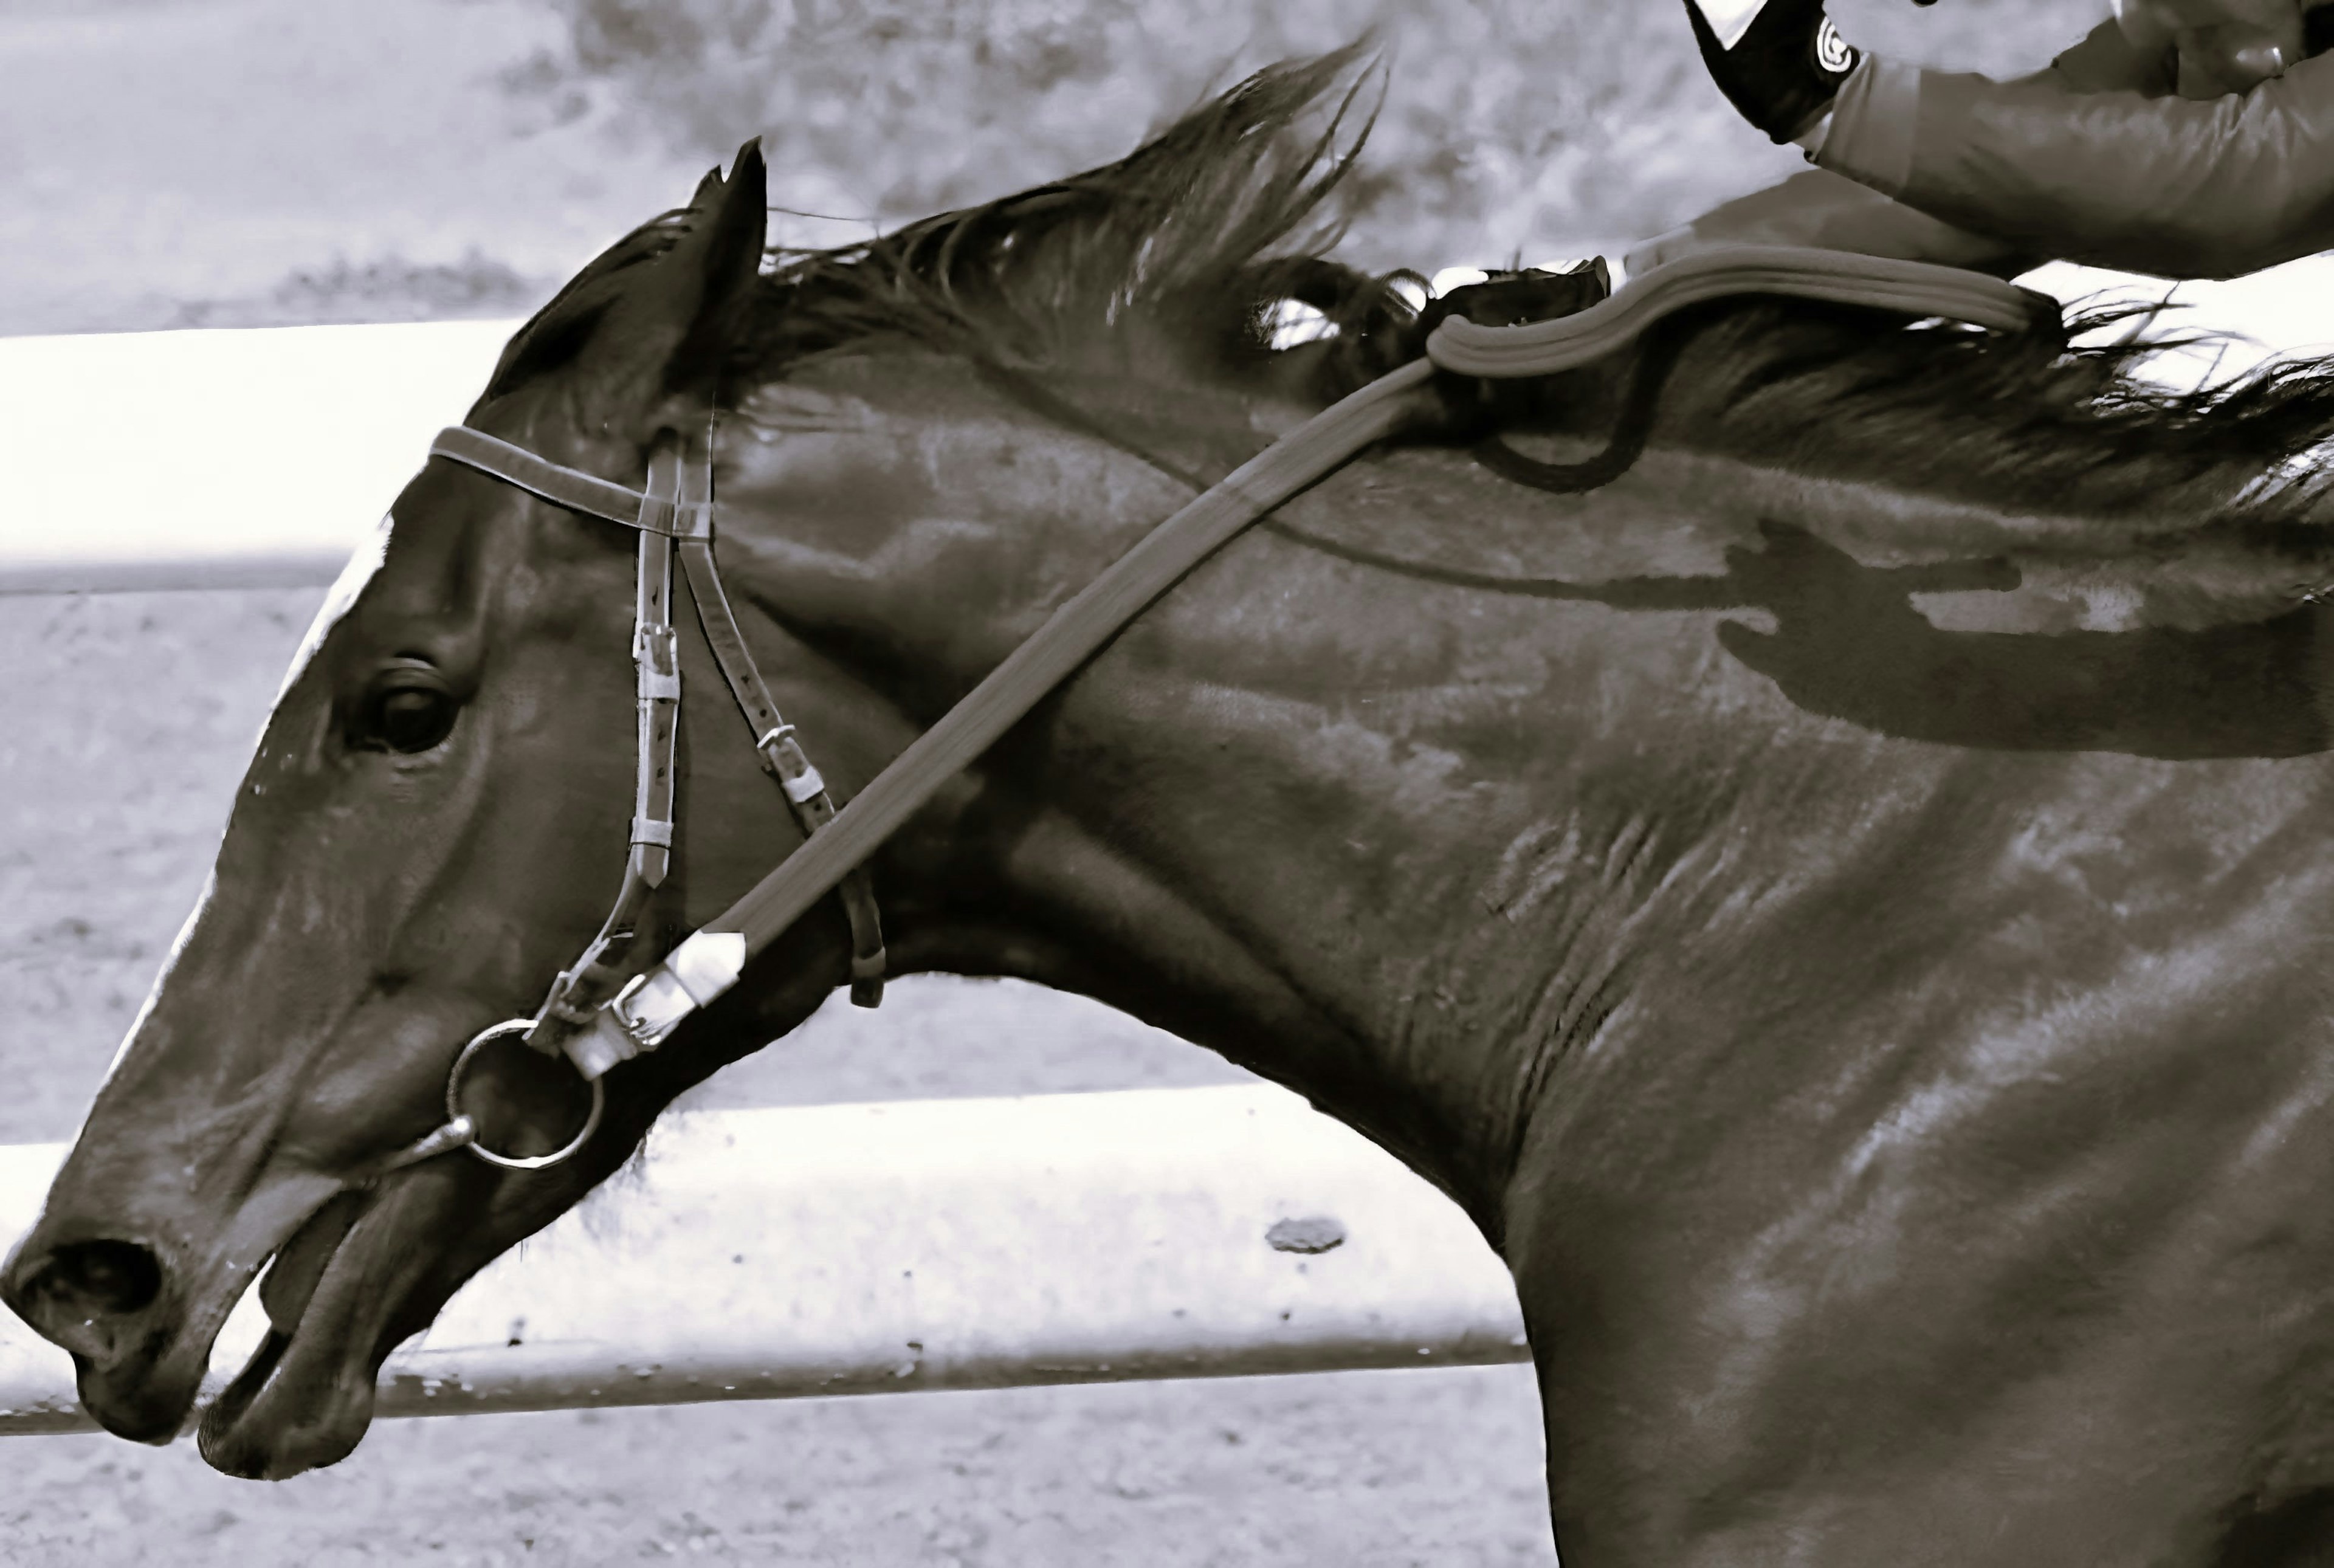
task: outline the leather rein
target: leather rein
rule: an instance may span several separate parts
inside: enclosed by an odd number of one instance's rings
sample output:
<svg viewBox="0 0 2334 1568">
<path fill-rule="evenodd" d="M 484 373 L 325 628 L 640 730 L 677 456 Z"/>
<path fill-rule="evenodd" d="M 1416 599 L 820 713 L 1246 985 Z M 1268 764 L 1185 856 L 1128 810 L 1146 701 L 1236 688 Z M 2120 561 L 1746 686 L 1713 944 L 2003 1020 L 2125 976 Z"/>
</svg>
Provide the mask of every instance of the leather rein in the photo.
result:
<svg viewBox="0 0 2334 1568">
<path fill-rule="evenodd" d="M 571 1159 L 593 1135 L 604 1103 L 603 1075 L 621 1062 L 658 1048 L 690 1016 L 736 985 L 747 963 L 831 891 L 840 893 L 852 934 L 851 998 L 863 1007 L 879 1003 L 886 959 L 867 860 L 894 830 L 1178 580 L 1257 520 L 1377 442 L 1440 415 L 1437 373 L 1487 379 L 1535 378 L 1577 367 L 1624 347 L 1654 321 L 1707 300 L 1753 293 L 1812 299 L 2020 333 L 2059 323 L 2056 301 L 1990 276 L 1943 266 L 1794 247 L 1738 246 L 1686 257 L 1637 277 L 1600 303 L 1570 316 L 1518 326 L 1487 327 L 1453 315 L 1437 325 L 1422 357 L 1353 393 L 1273 444 L 1164 521 L 1071 600 L 840 811 L 772 700 L 738 628 L 715 561 L 711 414 L 702 433 L 662 432 L 650 449 L 645 491 L 613 484 L 463 426 L 441 431 L 429 451 L 568 509 L 631 526 L 640 533 L 633 646 L 638 688 L 638 765 L 630 846 L 622 889 L 597 936 L 553 983 L 535 1015 L 485 1029 L 463 1048 L 448 1079 L 448 1122 L 374 1168 L 382 1173 L 460 1147 L 506 1169 L 537 1169 Z M 674 835 L 674 766 L 681 678 L 670 604 L 673 553 L 678 550 L 707 642 L 805 840 L 746 895 L 647 967 L 635 951 L 641 919 L 668 869 Z M 554 1153 L 521 1158 L 487 1150 L 459 1101 L 474 1057 L 493 1042 L 516 1038 L 546 1053 L 564 1053 L 592 1088 L 584 1126 Z"/>
</svg>

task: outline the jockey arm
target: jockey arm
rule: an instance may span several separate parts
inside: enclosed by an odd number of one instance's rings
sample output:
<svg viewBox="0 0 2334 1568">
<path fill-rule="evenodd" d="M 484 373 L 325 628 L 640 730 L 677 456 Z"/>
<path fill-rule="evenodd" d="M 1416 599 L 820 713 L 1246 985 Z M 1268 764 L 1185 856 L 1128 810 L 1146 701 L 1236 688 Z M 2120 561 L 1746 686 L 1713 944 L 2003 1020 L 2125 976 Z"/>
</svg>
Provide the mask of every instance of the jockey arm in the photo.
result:
<svg viewBox="0 0 2334 1568">
<path fill-rule="evenodd" d="M 2132 52 L 2110 22 L 2048 71 L 2009 83 L 1866 58 L 1845 84 L 1814 161 L 1944 223 L 2001 238 L 2027 252 L 2169 277 L 2230 277 L 2334 246 L 2334 54 L 2304 61 L 2245 91 L 2197 101 L 2173 95 L 2164 63 Z"/>
<path fill-rule="evenodd" d="M 2012 82 L 1924 70 L 1865 55 L 1837 37 L 1815 0 L 1756 0 L 1749 49 L 1721 48 L 1695 0 L 1687 0 L 1705 56 L 1730 97 L 1776 139 L 1800 139 L 1822 170 L 1728 206 L 1631 254 L 1637 270 L 1714 242 L 1808 244 L 2009 272 L 2054 255 L 2167 276 L 2232 276 L 2334 245 L 2334 55 L 2303 61 L 2242 91 L 2214 76 L 2208 52 L 2108 21 L 2044 71 Z M 1782 48 L 1775 35 L 1796 29 L 1810 42 Z M 1785 90 L 1761 98 L 1760 89 L 1779 79 Z"/>
</svg>

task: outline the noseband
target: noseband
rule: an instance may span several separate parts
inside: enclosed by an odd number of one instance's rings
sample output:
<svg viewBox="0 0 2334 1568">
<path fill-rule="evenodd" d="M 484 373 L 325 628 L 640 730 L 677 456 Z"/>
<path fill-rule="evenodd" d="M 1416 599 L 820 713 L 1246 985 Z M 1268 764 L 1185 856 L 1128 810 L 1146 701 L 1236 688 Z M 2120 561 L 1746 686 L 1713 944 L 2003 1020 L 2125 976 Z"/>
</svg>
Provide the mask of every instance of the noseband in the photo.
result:
<svg viewBox="0 0 2334 1568">
<path fill-rule="evenodd" d="M 1618 351 L 1654 321 L 1706 301 L 1750 293 L 1813 299 L 1920 318 L 1946 318 L 2011 334 L 2058 327 L 2057 302 L 1992 277 L 1945 266 L 1794 247 L 1741 246 L 1689 256 L 1643 274 L 1600 303 L 1573 315 L 1512 327 L 1486 327 L 1453 314 L 1432 331 L 1424 355 L 1353 393 L 1272 445 L 1166 520 L 1065 605 L 840 812 L 776 707 L 742 639 L 714 563 L 710 416 L 702 440 L 665 431 L 651 448 L 645 492 L 610 483 L 462 426 L 441 431 L 430 451 L 567 508 L 640 531 L 633 654 L 638 671 L 639 760 L 631 844 L 622 890 L 598 936 L 555 982 L 535 1017 L 494 1024 L 467 1044 L 448 1076 L 447 1123 L 374 1168 L 383 1173 L 461 1147 L 506 1169 L 537 1169 L 572 1158 L 595 1131 L 604 1103 L 603 1074 L 623 1060 L 658 1048 L 687 1018 L 733 986 L 749 960 L 831 891 L 839 891 L 853 935 L 852 1000 L 871 1007 L 880 999 L 885 954 L 865 861 L 921 805 L 1183 575 L 1261 516 L 1380 440 L 1442 418 L 1437 371 L 1479 380 L 1540 378 Z M 805 835 L 805 842 L 739 900 L 641 973 L 632 961 L 639 918 L 665 873 L 673 840 L 674 753 L 680 693 L 677 636 L 670 619 L 672 551 L 679 550 L 708 643 Z M 584 1127 L 551 1154 L 520 1158 L 487 1150 L 462 1101 L 465 1075 L 489 1048 L 517 1041 L 544 1053 L 564 1053 L 592 1087 Z"/>
</svg>

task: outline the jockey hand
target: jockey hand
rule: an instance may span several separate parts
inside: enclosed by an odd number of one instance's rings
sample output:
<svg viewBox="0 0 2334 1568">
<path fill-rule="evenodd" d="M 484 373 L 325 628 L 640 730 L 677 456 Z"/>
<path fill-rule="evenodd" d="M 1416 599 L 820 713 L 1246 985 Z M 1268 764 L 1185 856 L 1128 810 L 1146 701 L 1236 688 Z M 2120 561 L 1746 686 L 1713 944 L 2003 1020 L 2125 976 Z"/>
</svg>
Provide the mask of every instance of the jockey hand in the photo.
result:
<svg viewBox="0 0 2334 1568">
<path fill-rule="evenodd" d="M 1684 0 L 1702 57 L 1719 87 L 1744 118 L 1779 144 L 1798 139 L 1814 130 L 1829 111 L 1841 86 L 1862 59 L 1862 53 L 1845 40 L 1823 9 L 1822 0 Z"/>
<path fill-rule="evenodd" d="M 2204 99 L 2249 91 L 2262 82 L 2277 76 L 2311 53 L 2304 5 L 2293 0 L 2116 0 L 2114 10 L 2119 29 L 2134 49 L 2144 53 L 2175 48 L 2180 63 L 2179 91 L 2184 98 Z"/>
</svg>

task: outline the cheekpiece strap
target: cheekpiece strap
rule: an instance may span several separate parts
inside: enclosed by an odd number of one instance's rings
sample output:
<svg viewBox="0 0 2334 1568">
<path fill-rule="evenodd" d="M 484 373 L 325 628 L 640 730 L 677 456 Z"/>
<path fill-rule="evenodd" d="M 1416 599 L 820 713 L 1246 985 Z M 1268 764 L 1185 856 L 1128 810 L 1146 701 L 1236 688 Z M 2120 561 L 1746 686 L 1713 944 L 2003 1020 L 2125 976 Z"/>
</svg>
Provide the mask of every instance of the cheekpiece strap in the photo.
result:
<svg viewBox="0 0 2334 1568">
<path fill-rule="evenodd" d="M 589 1024 L 598 1009 L 614 996 L 632 973 L 633 939 L 651 896 L 668 874 L 673 841 L 677 739 L 681 690 L 677 634 L 671 621 L 673 538 L 664 531 L 643 527 L 639 537 L 632 655 L 636 669 L 636 782 L 623 884 L 603 928 L 573 967 L 557 976 L 526 1038 L 540 1050 L 554 1051 L 574 1031 Z M 638 497 L 640 515 L 671 516 L 679 513 L 685 465 L 681 438 L 667 431 L 651 450 L 647 492 Z M 565 486 L 578 483 L 630 495 L 633 493 L 545 462 L 539 465 Z M 564 505 L 570 503 L 529 483 L 521 486 Z M 448 431 L 432 448 L 440 454 L 448 435 L 477 433 Z M 495 476 L 522 483 L 496 469 L 485 469 Z"/>
</svg>

